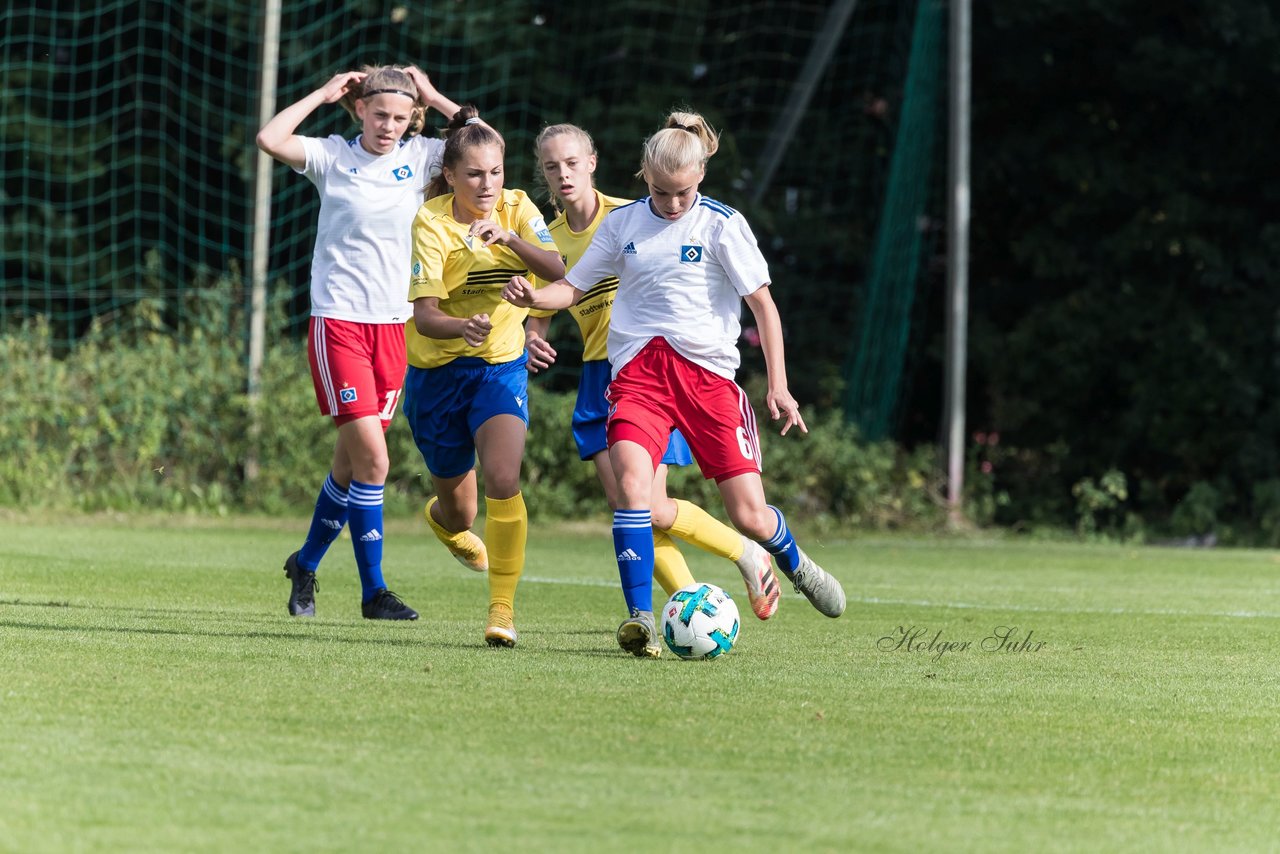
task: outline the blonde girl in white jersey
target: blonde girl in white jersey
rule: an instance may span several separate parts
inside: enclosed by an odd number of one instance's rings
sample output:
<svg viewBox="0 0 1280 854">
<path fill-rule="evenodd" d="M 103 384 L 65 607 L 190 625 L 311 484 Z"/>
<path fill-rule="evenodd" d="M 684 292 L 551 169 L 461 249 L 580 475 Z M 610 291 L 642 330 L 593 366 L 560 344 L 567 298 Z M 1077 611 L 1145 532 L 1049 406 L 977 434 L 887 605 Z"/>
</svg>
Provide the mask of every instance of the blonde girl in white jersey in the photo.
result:
<svg viewBox="0 0 1280 854">
<path fill-rule="evenodd" d="M 614 521 L 614 538 L 628 617 L 617 630 L 620 647 L 638 657 L 657 657 L 661 651 L 652 611 L 651 587 L 653 563 L 651 497 L 654 472 L 673 427 L 683 432 L 705 476 L 716 479 L 732 524 L 772 554 L 779 568 L 822 614 L 837 618 L 845 609 L 845 595 L 838 582 L 798 548 L 781 512 L 766 503 L 760 476 L 760 456 L 754 414 L 744 392 L 732 381 L 740 359 L 736 348 L 741 300 L 745 299 L 758 327 L 768 375 L 767 407 L 774 419 L 784 419 L 782 435 L 794 426 L 807 433 L 798 405 L 788 390 L 780 320 L 769 290 L 768 269 L 747 223 L 734 209 L 698 193 L 707 161 L 718 146 L 718 136 L 700 115 L 677 111 L 644 145 L 641 172 L 651 196 L 612 212 L 597 231 L 590 247 L 566 277 L 537 290 L 522 277 L 512 277 L 503 294 L 513 304 L 543 310 L 572 306 L 606 274 L 620 279 L 607 343 L 613 368 L 607 442 L 620 500 Z"/>
<path fill-rule="evenodd" d="M 362 590 L 362 615 L 369 619 L 414 620 L 419 615 L 387 589 L 382 577 L 383 493 L 389 464 L 384 432 L 394 414 L 403 383 L 406 361 L 403 329 L 412 309 L 407 299 L 412 225 L 428 180 L 439 171 L 443 141 L 418 136 L 428 107 L 453 116 L 459 106 L 439 93 L 419 67 L 384 66 L 340 73 L 272 118 L 256 135 L 260 149 L 310 179 L 321 193 L 321 207 L 311 273 L 311 320 L 307 348 L 320 412 L 333 418 L 338 431 L 330 472 L 319 493 L 308 536 L 300 550 L 288 556 L 284 569 L 292 584 L 287 610 L 293 616 L 315 616 L 316 569 L 329 545 L 349 521 Z M 360 125 L 361 133 L 350 141 L 337 135 L 322 139 L 297 135 L 296 128 L 321 105 L 340 103 Z"/>
<path fill-rule="evenodd" d="M 695 504 L 666 495 L 667 465 L 689 465 L 693 460 L 682 434 L 673 432 L 655 474 L 652 507 L 654 524 L 655 578 L 668 595 L 695 581 L 673 536 L 735 563 L 744 579 L 753 613 L 761 620 L 769 619 L 777 610 L 781 592 L 768 554 L 762 547 L 715 519 Z M 551 199 L 561 213 L 548 227 L 570 270 L 581 257 L 609 212 L 632 201 L 606 196 L 593 186 L 598 153 L 588 132 L 573 124 L 556 124 L 543 129 L 535 141 L 535 152 Z M 617 492 L 606 440 L 606 423 L 609 404 L 605 396 L 611 374 L 606 341 L 618 279 L 611 276 L 599 281 L 581 301 L 570 309 L 584 340 L 583 360 L 571 430 L 581 459 L 593 462 L 612 511 L 618 508 Z M 531 316 L 526 324 L 530 373 L 536 373 L 554 363 L 557 353 L 546 339 L 551 316 Z"/>
</svg>

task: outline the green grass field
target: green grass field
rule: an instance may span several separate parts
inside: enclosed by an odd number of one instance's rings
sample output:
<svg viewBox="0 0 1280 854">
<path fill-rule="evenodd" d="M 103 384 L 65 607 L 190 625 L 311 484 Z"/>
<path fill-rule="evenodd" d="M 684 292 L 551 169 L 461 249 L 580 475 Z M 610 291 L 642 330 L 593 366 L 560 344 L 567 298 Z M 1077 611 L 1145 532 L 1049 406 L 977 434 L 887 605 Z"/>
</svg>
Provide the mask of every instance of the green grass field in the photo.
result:
<svg viewBox="0 0 1280 854">
<path fill-rule="evenodd" d="M 695 574 L 734 593 L 746 618 L 736 650 L 718 662 L 638 661 L 617 650 L 612 634 L 623 612 L 605 524 L 533 530 L 517 607 L 520 647 L 493 651 L 482 644 L 486 583 L 448 558 L 423 527 L 392 524 L 387 543 L 387 580 L 424 618 L 415 624 L 375 624 L 359 619 L 358 584 L 348 542 L 339 541 L 322 568 L 316 620 L 289 619 L 281 563 L 303 536 L 304 521 L 4 517 L 0 517 L 0 850 L 15 851 L 642 850 L 944 851 L 1275 850 L 1280 819 L 1280 722 L 1275 644 L 1280 626 L 1280 555 L 1262 551 L 1186 551 L 984 539 L 802 538 L 807 550 L 845 583 L 850 607 L 841 620 L 824 619 L 790 591 L 773 621 L 754 621 L 731 564 L 690 554 Z"/>
</svg>

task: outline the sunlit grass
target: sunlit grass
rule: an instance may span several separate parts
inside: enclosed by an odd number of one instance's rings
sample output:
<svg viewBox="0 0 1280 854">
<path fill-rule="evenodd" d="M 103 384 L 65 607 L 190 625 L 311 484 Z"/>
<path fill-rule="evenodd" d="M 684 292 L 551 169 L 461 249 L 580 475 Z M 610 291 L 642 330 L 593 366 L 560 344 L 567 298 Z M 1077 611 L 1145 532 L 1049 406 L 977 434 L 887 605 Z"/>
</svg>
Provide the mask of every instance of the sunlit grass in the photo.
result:
<svg viewBox="0 0 1280 854">
<path fill-rule="evenodd" d="M 41 519 L 0 519 L 0 850 L 609 850 L 988 850 L 1245 849 L 1270 847 L 1280 820 L 1280 720 L 1272 645 L 1280 623 L 1280 560 L 1274 552 L 1184 551 L 989 540 L 805 539 L 806 549 L 845 583 L 851 605 L 841 620 L 825 619 L 789 590 L 777 617 L 764 624 L 751 618 L 733 565 L 686 549 L 696 575 L 734 593 L 746 620 L 736 650 L 716 662 L 640 661 L 619 652 L 612 636 L 623 608 L 604 526 L 534 527 L 517 607 L 519 648 L 491 651 L 481 640 L 486 599 L 485 579 L 461 569 L 425 531 L 403 522 L 387 538 L 387 582 L 423 615 L 416 624 L 362 621 L 350 543 L 339 541 L 322 568 L 316 620 L 289 619 L 281 563 L 303 533 L 298 520 Z"/>
</svg>

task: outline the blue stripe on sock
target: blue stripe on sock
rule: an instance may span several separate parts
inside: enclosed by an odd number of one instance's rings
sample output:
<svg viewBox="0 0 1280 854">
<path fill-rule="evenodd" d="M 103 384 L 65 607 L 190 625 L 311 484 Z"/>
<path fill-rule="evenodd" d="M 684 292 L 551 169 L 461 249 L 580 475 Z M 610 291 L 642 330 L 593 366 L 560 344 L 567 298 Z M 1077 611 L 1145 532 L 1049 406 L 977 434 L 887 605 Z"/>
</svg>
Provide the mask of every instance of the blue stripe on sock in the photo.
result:
<svg viewBox="0 0 1280 854">
<path fill-rule="evenodd" d="M 361 583 L 363 601 L 368 602 L 380 590 L 385 588 L 381 570 L 383 551 L 383 508 L 382 499 L 384 488 L 380 485 L 370 485 L 352 481 L 349 488 L 349 519 L 354 552 Z"/>
<path fill-rule="evenodd" d="M 333 478 L 331 472 L 327 477 L 323 485 L 322 489 L 326 496 L 335 504 L 345 507 L 348 503 L 348 491 L 340 486 Z"/>
<path fill-rule="evenodd" d="M 650 511 L 618 510 L 614 516 L 613 534 L 621 584 L 628 611 L 652 611 L 652 587 L 654 556 L 651 515 Z"/>
<path fill-rule="evenodd" d="M 785 574 L 790 575 L 799 567 L 800 561 L 799 549 L 788 527 L 781 511 L 772 505 L 768 505 L 769 509 L 773 511 L 778 525 L 778 531 L 768 540 L 760 543 L 776 560 L 779 567 Z"/>
<path fill-rule="evenodd" d="M 360 505 L 369 507 L 382 505 L 384 496 L 384 487 L 380 485 L 367 485 L 352 481 L 348 492 L 350 505 Z"/>
<path fill-rule="evenodd" d="M 330 473 L 326 479 L 317 498 L 310 527 L 305 541 L 298 554 L 297 563 L 303 569 L 314 572 L 330 546 L 348 520 L 348 492 L 337 484 Z"/>
</svg>

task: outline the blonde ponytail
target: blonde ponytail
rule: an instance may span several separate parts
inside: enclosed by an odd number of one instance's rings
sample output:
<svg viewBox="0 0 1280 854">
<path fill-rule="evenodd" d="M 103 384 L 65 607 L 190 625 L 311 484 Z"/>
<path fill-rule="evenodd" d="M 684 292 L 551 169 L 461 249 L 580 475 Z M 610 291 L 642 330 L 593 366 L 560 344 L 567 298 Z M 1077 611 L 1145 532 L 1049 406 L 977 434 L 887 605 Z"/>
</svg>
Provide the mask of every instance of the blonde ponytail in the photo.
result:
<svg viewBox="0 0 1280 854">
<path fill-rule="evenodd" d="M 674 175 L 690 168 L 704 169 L 709 158 L 717 152 L 719 144 L 719 135 L 701 114 L 685 111 L 675 111 L 668 116 L 662 128 L 647 139 L 644 144 L 640 171 L 635 175 L 642 178 L 654 174 Z"/>
</svg>

